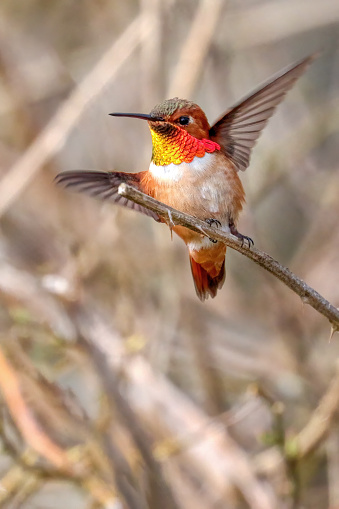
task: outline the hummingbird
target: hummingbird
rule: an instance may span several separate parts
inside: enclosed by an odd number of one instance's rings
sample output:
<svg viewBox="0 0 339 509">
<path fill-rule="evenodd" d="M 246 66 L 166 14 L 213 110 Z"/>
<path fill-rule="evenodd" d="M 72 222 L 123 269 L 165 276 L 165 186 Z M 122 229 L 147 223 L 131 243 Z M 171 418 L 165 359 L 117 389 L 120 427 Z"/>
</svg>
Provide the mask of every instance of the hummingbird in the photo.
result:
<svg viewBox="0 0 339 509">
<path fill-rule="evenodd" d="M 245 194 L 238 172 L 243 171 L 249 166 L 251 151 L 261 133 L 277 106 L 316 56 L 312 55 L 278 72 L 247 96 L 230 108 L 211 126 L 203 110 L 195 102 L 175 97 L 156 105 L 149 114 L 129 113 L 109 113 L 115 117 L 128 117 L 147 120 L 152 139 L 152 157 L 148 170 L 137 173 L 110 171 L 65 171 L 56 176 L 56 181 L 65 187 L 116 203 L 149 216 L 160 222 L 166 221 L 150 210 L 119 195 L 118 188 L 121 183 L 126 183 L 167 205 L 204 221 L 234 235 L 251 247 L 253 240 L 237 231 L 237 221 L 245 201 Z M 184 241 L 187 246 L 196 293 L 202 302 L 210 296 L 214 298 L 225 281 L 225 265 L 226 245 L 179 225 L 170 225 L 174 232 Z"/>
</svg>

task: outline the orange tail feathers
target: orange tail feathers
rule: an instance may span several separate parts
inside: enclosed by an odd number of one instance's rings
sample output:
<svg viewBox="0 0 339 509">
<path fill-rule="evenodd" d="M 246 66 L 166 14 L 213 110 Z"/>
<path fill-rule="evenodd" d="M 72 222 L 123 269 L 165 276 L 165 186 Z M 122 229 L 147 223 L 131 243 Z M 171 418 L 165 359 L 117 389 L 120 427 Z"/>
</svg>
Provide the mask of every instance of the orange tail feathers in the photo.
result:
<svg viewBox="0 0 339 509">
<path fill-rule="evenodd" d="M 203 266 L 198 263 L 190 256 L 190 261 L 193 279 L 194 281 L 196 292 L 200 300 L 203 301 L 210 296 L 213 298 L 216 296 L 218 289 L 221 289 L 224 283 L 226 274 L 225 269 L 225 259 L 223 262 L 220 269 L 219 273 L 213 278 L 208 271 L 203 268 Z"/>
</svg>

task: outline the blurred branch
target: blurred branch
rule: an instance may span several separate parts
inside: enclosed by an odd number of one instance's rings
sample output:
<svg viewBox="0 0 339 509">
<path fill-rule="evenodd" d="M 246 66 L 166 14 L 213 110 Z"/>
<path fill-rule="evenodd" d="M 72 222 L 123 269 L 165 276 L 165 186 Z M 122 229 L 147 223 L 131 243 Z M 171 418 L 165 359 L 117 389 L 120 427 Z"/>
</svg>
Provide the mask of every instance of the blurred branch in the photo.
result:
<svg viewBox="0 0 339 509">
<path fill-rule="evenodd" d="M 241 493 L 251 509 L 272 509 L 277 507 L 273 494 L 267 490 L 253 474 L 252 467 L 246 454 L 229 435 L 227 429 L 212 421 L 187 397 L 169 381 L 154 372 L 149 364 L 140 356 L 127 357 L 120 339 L 97 313 L 93 313 L 93 304 L 78 308 L 75 319 L 78 324 L 84 345 L 98 369 L 98 373 L 104 385 L 107 395 L 113 403 L 132 436 L 147 465 L 153 469 L 157 466 L 158 474 L 162 479 L 162 470 L 171 459 L 173 451 L 185 461 L 185 472 L 189 472 L 188 479 L 196 479 L 213 493 L 216 500 L 229 502 L 234 496 L 234 488 Z M 144 448 L 149 446 L 149 440 L 141 427 L 144 422 L 152 437 L 153 447 L 151 459 Z M 163 436 L 168 445 L 167 454 L 159 454 L 160 442 L 164 445 Z M 123 382 L 124 394 L 122 395 L 117 373 Z M 197 439 L 193 443 L 186 438 L 193 436 Z M 158 444 L 154 444 L 154 438 L 158 439 Z"/>
<path fill-rule="evenodd" d="M 130 432 L 131 436 L 145 463 L 149 470 L 153 496 L 156 500 L 155 507 L 161 506 L 165 509 L 180 509 L 170 487 L 165 481 L 161 466 L 156 460 L 153 455 L 151 441 L 146 433 L 140 425 L 138 420 L 132 409 L 120 392 L 119 383 L 119 378 L 106 362 L 106 354 L 96 347 L 94 343 L 85 340 L 84 344 L 89 352 L 90 357 L 100 374 L 107 396 L 113 407 L 119 415 L 122 422 Z M 140 509 L 144 509 L 140 500 L 136 499 L 134 505 L 130 508 Z M 108 448 L 112 453 L 112 447 Z"/>
<path fill-rule="evenodd" d="M 214 36 L 217 24 L 220 19 L 220 15 L 222 8 L 225 4 L 224 0 L 215 0 L 212 2 L 209 0 L 201 0 L 197 8 L 196 14 L 185 42 L 181 51 L 180 58 L 173 73 L 173 77 L 168 88 L 167 96 L 172 97 L 176 95 L 180 97 L 190 97 L 201 72 L 201 68 L 207 55 Z"/>
<path fill-rule="evenodd" d="M 337 362 L 336 371 L 330 384 L 320 401 L 317 407 L 312 413 L 305 427 L 295 436 L 291 438 L 286 437 L 285 429 L 281 428 L 280 436 L 275 444 L 275 446 L 258 454 L 254 461 L 257 473 L 265 476 L 274 477 L 282 468 L 283 463 L 287 468 L 295 491 L 294 495 L 297 501 L 300 488 L 297 477 L 293 479 L 300 461 L 304 459 L 315 451 L 324 441 L 329 434 L 334 447 L 338 449 L 337 440 L 337 433 L 334 433 L 333 427 L 334 421 L 338 414 L 339 408 L 339 362 Z M 331 454 L 336 455 L 336 462 L 338 457 L 338 450 L 331 450 Z M 338 497 L 338 490 L 335 490 L 334 497 Z M 338 473 L 338 465 L 331 466 L 335 468 Z"/>
<path fill-rule="evenodd" d="M 0 501 L 1 507 L 5 507 L 5 504 L 10 502 L 14 503 L 12 507 L 21 507 L 21 503 L 34 493 L 40 489 L 42 481 L 39 477 L 30 472 L 27 471 L 19 465 L 15 465 L 10 469 L 6 473 L 0 480 Z"/>
<path fill-rule="evenodd" d="M 249 248 L 231 234 L 209 227 L 206 222 L 178 211 L 148 196 L 131 186 L 122 183 L 119 188 L 119 194 L 155 212 L 167 220 L 170 227 L 175 225 L 181 225 L 215 240 L 222 242 L 233 249 L 243 254 L 272 274 L 280 280 L 300 297 L 304 303 L 308 304 L 330 321 L 333 332 L 339 331 L 339 310 L 333 306 L 323 297 L 317 292 L 294 274 L 287 268 L 283 266 L 269 255 L 253 247 Z"/>
<path fill-rule="evenodd" d="M 138 16 L 104 54 L 99 61 L 69 97 L 61 106 L 42 132 L 30 146 L 19 160 L 8 172 L 0 182 L 0 216 L 4 214 L 31 181 L 41 168 L 45 164 L 59 151 L 67 139 L 70 133 L 89 105 L 91 100 L 96 97 L 115 75 L 123 64 L 144 38 L 148 37 L 153 28 L 149 22 L 145 27 L 144 14 Z"/>
<path fill-rule="evenodd" d="M 287 448 L 287 454 L 292 458 L 299 460 L 312 453 L 329 433 L 334 419 L 339 409 L 339 361 L 336 367 L 336 372 L 326 392 L 322 398 L 318 406 L 313 413 L 308 421 L 307 425 L 300 432 L 296 437 L 286 444 Z"/>
<path fill-rule="evenodd" d="M 128 464 L 114 443 L 108 444 L 102 440 L 91 425 L 84 418 L 76 417 L 75 409 L 66 404 L 67 393 L 47 380 L 30 366 L 19 365 L 16 358 L 13 365 L 7 360 L 0 349 L 0 388 L 14 423 L 29 447 L 21 453 L 7 436 L 4 426 L 0 428 L 0 435 L 6 452 L 12 457 L 16 464 L 0 481 L 0 485 L 4 485 L 9 497 L 20 496 L 16 494 L 26 482 L 33 478 L 35 489 L 39 489 L 41 480 L 52 480 L 59 479 L 75 483 L 90 493 L 94 500 L 103 505 L 117 500 L 119 493 L 131 509 L 144 509 L 141 503 L 135 503 L 137 496 L 133 492 L 133 475 Z M 60 443 L 69 443 L 77 430 L 78 440 L 74 447 L 61 447 Z M 24 375 L 28 367 L 31 379 Z M 48 424 L 48 418 L 52 421 L 54 429 Z M 16 349 L 21 347 L 16 343 Z M 38 395 L 41 401 L 36 401 Z M 114 455 L 110 453 L 114 450 Z"/>
<path fill-rule="evenodd" d="M 70 466 L 65 451 L 49 438 L 38 425 L 30 409 L 25 402 L 22 396 L 20 388 L 19 380 L 14 370 L 3 354 L 0 348 L 0 387 L 6 403 L 17 426 L 25 440 L 30 446 L 48 460 L 59 469 L 68 470 Z"/>
<path fill-rule="evenodd" d="M 162 41 L 163 35 L 163 13 L 164 3 L 159 0 L 140 0 L 140 8 L 144 15 L 144 29 L 148 35 L 142 42 L 140 54 L 140 81 L 141 95 L 142 111 L 148 111 L 150 105 L 160 101 L 161 97 L 159 83 Z M 148 27 L 150 23 L 153 27 L 153 30 L 149 32 Z M 167 0 L 166 4 L 172 4 L 174 0 Z"/>
<path fill-rule="evenodd" d="M 328 491 L 329 507 L 334 508 L 339 506 L 339 486 L 338 482 L 339 476 L 339 439 L 338 426 L 334 426 L 330 431 L 326 444 L 327 467 L 328 485 Z"/>
<path fill-rule="evenodd" d="M 13 298 L 19 302 L 28 312 L 30 316 L 36 320 L 44 320 L 56 334 L 71 341 L 75 341 L 76 335 L 73 324 L 63 311 L 62 307 L 58 301 L 46 291 L 43 291 L 42 286 L 33 275 L 26 271 L 20 270 L 9 263 L 2 260 L 0 267 L 0 291 L 2 295 L 6 296 L 5 302 L 9 307 Z"/>
</svg>

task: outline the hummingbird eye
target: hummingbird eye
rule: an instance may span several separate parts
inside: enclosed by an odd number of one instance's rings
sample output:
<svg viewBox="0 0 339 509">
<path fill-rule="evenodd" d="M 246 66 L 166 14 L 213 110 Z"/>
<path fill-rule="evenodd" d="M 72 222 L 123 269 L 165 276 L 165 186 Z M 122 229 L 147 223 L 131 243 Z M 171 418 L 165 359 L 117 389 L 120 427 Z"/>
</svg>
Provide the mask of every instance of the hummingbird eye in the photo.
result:
<svg viewBox="0 0 339 509">
<path fill-rule="evenodd" d="M 188 125 L 190 122 L 190 117 L 188 116 L 181 116 L 178 120 L 179 124 L 182 125 Z"/>
</svg>

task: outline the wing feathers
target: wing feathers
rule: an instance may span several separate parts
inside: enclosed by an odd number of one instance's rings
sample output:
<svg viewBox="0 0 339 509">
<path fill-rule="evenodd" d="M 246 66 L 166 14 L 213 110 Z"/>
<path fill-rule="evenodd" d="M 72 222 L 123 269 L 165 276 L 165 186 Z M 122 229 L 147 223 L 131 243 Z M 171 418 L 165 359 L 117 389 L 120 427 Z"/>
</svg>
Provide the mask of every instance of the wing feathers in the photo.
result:
<svg viewBox="0 0 339 509">
<path fill-rule="evenodd" d="M 295 82 L 303 73 L 317 55 L 312 55 L 282 71 L 281 71 L 260 87 L 254 92 L 238 103 L 224 114 L 210 129 L 210 137 L 220 145 L 222 150 L 233 162 L 237 170 L 244 170 L 248 167 L 250 158 L 251 151 L 266 124 L 277 106 L 283 99 Z"/>
<path fill-rule="evenodd" d="M 161 221 L 157 214 L 146 208 L 129 200 L 125 197 L 120 196 L 118 192 L 119 185 L 124 182 L 135 187 L 139 188 L 140 178 L 138 174 L 118 172 L 86 171 L 69 171 L 58 174 L 55 180 L 57 184 L 75 191 L 84 193 L 104 200 L 108 200 L 151 217 L 158 221 Z"/>
</svg>

